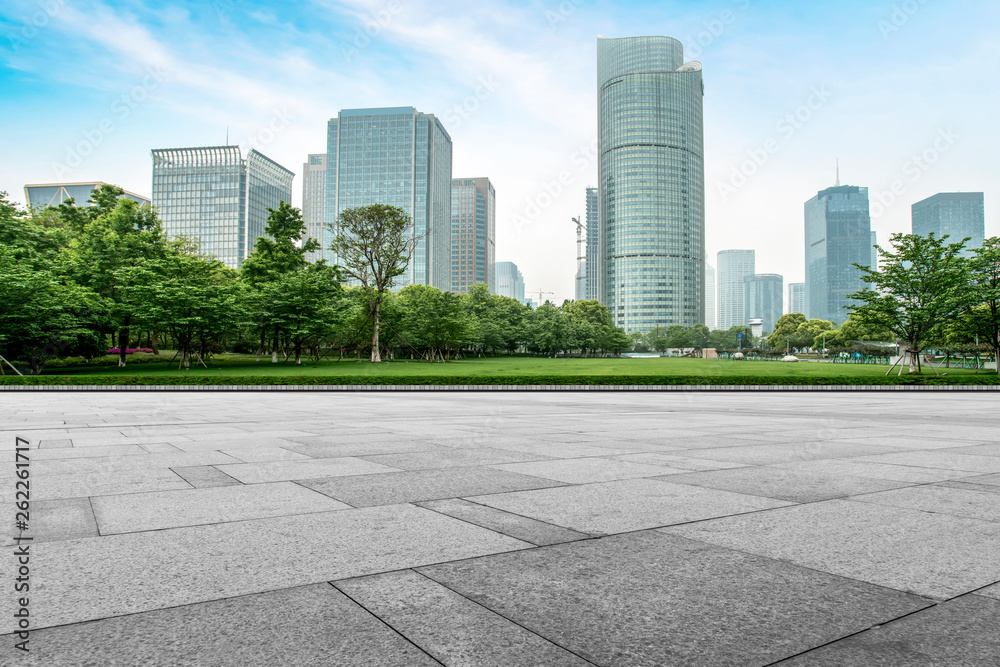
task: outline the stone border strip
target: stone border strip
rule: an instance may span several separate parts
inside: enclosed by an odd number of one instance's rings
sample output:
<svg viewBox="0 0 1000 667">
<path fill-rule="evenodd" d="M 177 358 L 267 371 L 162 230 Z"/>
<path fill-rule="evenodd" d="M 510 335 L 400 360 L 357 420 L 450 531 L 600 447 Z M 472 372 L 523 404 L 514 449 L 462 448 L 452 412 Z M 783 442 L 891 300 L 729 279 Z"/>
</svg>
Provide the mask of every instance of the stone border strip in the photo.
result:
<svg viewBox="0 0 1000 667">
<path fill-rule="evenodd" d="M 744 392 L 749 391 L 1000 391 L 1000 385 L 714 385 L 701 385 L 0 385 L 0 391 L 222 391 L 322 391 L 345 392 L 419 392 L 423 391 L 474 392 L 504 391 L 511 392 L 538 391 L 560 392 L 571 391 L 622 391 L 645 392 L 694 391 L 712 392 L 717 391 Z"/>
</svg>

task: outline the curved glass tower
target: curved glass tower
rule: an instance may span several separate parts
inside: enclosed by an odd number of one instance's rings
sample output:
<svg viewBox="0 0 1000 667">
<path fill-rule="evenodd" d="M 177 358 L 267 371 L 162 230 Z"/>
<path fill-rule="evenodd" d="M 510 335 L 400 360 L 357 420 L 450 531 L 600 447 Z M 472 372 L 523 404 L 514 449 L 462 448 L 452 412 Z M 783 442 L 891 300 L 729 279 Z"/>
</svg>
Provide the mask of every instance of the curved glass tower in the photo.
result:
<svg viewBox="0 0 1000 667">
<path fill-rule="evenodd" d="M 597 56 L 599 115 L 599 188 L 601 301 L 609 307 L 615 324 L 629 332 L 676 324 L 687 326 L 704 322 L 704 196 L 702 82 L 701 63 L 684 63 L 682 43 L 671 37 L 597 38 Z"/>
</svg>

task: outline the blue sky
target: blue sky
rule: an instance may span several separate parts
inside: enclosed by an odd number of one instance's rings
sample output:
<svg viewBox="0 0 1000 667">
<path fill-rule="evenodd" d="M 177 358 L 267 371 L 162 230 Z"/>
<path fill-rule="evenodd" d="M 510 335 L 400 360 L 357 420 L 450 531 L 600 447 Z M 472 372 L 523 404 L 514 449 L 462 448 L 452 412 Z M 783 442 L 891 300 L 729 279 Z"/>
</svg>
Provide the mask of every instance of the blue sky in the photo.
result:
<svg viewBox="0 0 1000 667">
<path fill-rule="evenodd" d="M 231 142 L 255 147 L 299 174 L 308 153 L 324 151 L 326 120 L 345 107 L 412 106 L 442 118 L 454 141 L 454 176 L 491 176 L 497 191 L 497 257 L 518 263 L 529 289 L 552 291 L 556 299 L 571 298 L 576 249 L 572 217 L 584 213 L 584 188 L 597 182 L 595 36 L 668 35 L 684 42 L 686 59 L 703 62 L 705 83 L 706 217 L 709 263 L 721 248 L 755 248 L 758 272 L 781 273 L 787 282 L 803 280 L 802 203 L 834 180 L 834 163 L 839 157 L 842 183 L 870 187 L 879 241 L 895 231 L 909 231 L 910 204 L 939 191 L 985 191 L 988 236 L 1000 234 L 1000 129 L 1000 42 L 994 39 L 1000 5 L 982 0 L 808 3 L 714 0 L 706 2 L 600 2 L 585 0 L 523 2 L 313 1 L 280 4 L 237 0 L 186 2 L 79 2 L 71 0 L 5 0 L 0 10 L 0 188 L 21 201 L 25 182 L 105 180 L 142 194 L 150 193 L 151 148 L 223 144 L 228 130 Z M 569 186 L 555 185 L 562 171 L 569 171 Z M 297 177 L 293 199 L 299 205 L 301 182 Z"/>
</svg>

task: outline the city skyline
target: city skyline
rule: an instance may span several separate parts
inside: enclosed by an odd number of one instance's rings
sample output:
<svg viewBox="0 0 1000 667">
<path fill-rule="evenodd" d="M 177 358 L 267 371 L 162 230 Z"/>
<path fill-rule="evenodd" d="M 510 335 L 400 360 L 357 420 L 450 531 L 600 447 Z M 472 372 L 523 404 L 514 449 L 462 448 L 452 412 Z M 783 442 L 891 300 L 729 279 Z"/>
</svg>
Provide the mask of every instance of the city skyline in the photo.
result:
<svg viewBox="0 0 1000 667">
<path fill-rule="evenodd" d="M 843 181 L 870 188 L 873 226 L 883 244 L 892 232 L 910 231 L 910 205 L 939 192 L 985 192 L 986 236 L 999 234 L 1000 167 L 991 161 L 1000 144 L 991 115 L 1000 98 L 991 73 L 1000 68 L 1000 50 L 988 32 L 1000 9 L 986 2 L 897 5 L 848 2 L 832 7 L 750 2 L 634 3 L 485 3 L 470 11 L 454 3 L 332 2 L 280 8 L 251 2 L 177 3 L 149 9 L 139 4 L 93 3 L 86 9 L 55 2 L 51 15 L 34 2 L 13 0 L 0 9 L 2 80 L 6 93 L 0 107 L 6 128 L 0 184 L 17 201 L 25 184 L 101 180 L 150 196 L 148 150 L 163 146 L 220 145 L 228 135 L 245 150 L 252 146 L 293 169 L 324 148 L 326 120 L 343 109 L 409 104 L 440 117 L 455 143 L 454 173 L 488 174 L 504 196 L 497 202 L 497 255 L 518 262 L 533 288 L 554 292 L 553 301 L 572 298 L 576 251 L 573 218 L 585 215 L 585 188 L 598 182 L 594 143 L 597 135 L 594 36 L 674 35 L 705 68 L 706 255 L 731 247 L 755 247 L 760 268 L 803 281 L 801 202 L 834 182 L 837 157 Z M 293 184 L 293 205 L 301 205 L 301 173 Z"/>
</svg>

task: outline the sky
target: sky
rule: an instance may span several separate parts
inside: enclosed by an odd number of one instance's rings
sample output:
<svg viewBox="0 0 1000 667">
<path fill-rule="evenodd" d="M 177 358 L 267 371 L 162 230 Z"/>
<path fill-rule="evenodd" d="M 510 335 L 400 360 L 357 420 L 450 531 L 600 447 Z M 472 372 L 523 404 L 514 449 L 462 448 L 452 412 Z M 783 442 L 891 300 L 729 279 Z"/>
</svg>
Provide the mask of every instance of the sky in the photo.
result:
<svg viewBox="0 0 1000 667">
<path fill-rule="evenodd" d="M 71 0 L 5 0 L 0 6 L 0 189 L 23 204 L 25 183 L 104 181 L 147 196 L 151 193 L 151 149 L 225 144 L 254 147 L 296 173 L 292 204 L 301 205 L 302 165 L 309 153 L 325 152 L 327 120 L 346 108 L 409 106 L 439 116 L 453 139 L 453 177 L 490 177 L 497 192 L 496 258 L 518 264 L 528 290 L 559 303 L 573 296 L 577 234 L 571 218 L 585 214 L 585 188 L 597 184 L 596 36 L 665 35 L 681 40 L 687 59 L 703 63 L 707 258 L 712 266 L 719 249 L 753 248 L 757 272 L 783 274 L 786 283 L 804 281 L 803 202 L 834 183 L 839 160 L 841 183 L 869 187 L 873 226 L 882 244 L 892 232 L 910 232 L 910 205 L 937 192 L 984 191 L 987 236 L 1000 235 L 1000 41 L 995 39 L 1000 3 L 984 0 L 855 1 L 813 3 L 746 0 L 603 2 L 588 0 L 537 1 L 305 0 L 291 4 L 237 0 L 84 2 Z"/>
</svg>

